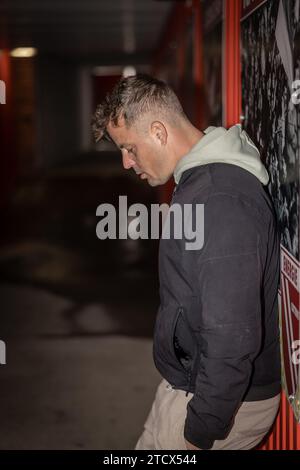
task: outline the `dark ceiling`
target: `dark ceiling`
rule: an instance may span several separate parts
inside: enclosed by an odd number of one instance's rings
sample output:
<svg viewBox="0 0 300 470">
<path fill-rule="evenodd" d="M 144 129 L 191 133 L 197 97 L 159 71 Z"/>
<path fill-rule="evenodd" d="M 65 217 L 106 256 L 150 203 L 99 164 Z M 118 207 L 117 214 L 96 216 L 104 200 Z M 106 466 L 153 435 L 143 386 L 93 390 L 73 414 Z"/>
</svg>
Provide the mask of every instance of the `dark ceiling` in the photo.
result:
<svg viewBox="0 0 300 470">
<path fill-rule="evenodd" d="M 11 48 L 23 46 L 33 46 L 38 48 L 39 54 L 59 56 L 67 59 L 97 63 L 108 64 L 127 62 L 135 63 L 148 61 L 157 46 L 159 39 L 172 7 L 172 1 L 144 0 L 0 0 L 0 48 Z"/>
</svg>

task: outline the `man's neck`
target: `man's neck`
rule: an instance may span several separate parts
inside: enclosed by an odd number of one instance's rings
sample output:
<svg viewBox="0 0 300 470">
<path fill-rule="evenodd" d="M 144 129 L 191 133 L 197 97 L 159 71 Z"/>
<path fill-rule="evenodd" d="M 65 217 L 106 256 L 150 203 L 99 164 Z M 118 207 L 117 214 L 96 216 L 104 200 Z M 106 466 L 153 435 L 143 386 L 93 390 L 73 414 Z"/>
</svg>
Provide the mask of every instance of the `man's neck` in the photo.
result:
<svg viewBox="0 0 300 470">
<path fill-rule="evenodd" d="M 174 159 L 175 167 L 180 159 L 184 156 L 190 152 L 190 151 L 205 134 L 200 130 L 195 127 L 190 123 L 183 126 L 177 131 L 176 136 L 176 145 L 174 151 Z"/>
</svg>

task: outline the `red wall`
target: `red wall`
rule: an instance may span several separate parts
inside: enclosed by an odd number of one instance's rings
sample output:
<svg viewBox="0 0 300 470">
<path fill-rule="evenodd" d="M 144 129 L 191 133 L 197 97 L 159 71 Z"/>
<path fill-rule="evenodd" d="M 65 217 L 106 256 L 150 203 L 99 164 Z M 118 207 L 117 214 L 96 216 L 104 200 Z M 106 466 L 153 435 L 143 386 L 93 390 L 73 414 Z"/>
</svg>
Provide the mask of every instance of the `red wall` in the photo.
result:
<svg viewBox="0 0 300 470">
<path fill-rule="evenodd" d="M 195 103 L 197 111 L 196 123 L 201 129 L 203 122 L 203 80 L 203 39 L 201 17 L 201 5 L 199 0 L 194 0 L 191 5 L 176 4 L 157 53 L 154 69 L 154 73 L 158 76 L 164 60 L 164 53 L 168 48 L 169 44 L 177 40 L 177 47 L 173 53 L 177 55 L 178 71 L 180 77 L 184 76 L 185 58 L 186 53 L 184 32 L 188 16 L 193 14 L 195 19 L 194 40 L 194 69 L 193 74 L 196 87 L 196 98 Z M 241 92 L 242 88 L 241 77 L 240 25 L 241 9 L 241 0 L 224 0 L 224 29 L 223 60 L 223 119 L 225 128 L 240 122 L 241 110 Z M 282 392 L 282 397 L 280 411 L 274 425 L 269 434 L 258 448 L 260 450 L 300 450 L 300 426 L 295 419 L 291 408 L 284 392 Z M 162 201 L 169 201 L 173 187 L 171 183 L 165 189 L 161 196 Z"/>
<path fill-rule="evenodd" d="M 0 154 L 0 207 L 3 207 L 8 201 L 13 188 L 16 175 L 16 163 L 14 143 L 13 115 L 12 102 L 12 89 L 11 66 L 11 59 L 8 51 L 2 50 L 0 53 L 0 80 L 4 80 L 6 87 L 6 104 L 0 104 L 0 136 L 1 141 Z"/>
</svg>

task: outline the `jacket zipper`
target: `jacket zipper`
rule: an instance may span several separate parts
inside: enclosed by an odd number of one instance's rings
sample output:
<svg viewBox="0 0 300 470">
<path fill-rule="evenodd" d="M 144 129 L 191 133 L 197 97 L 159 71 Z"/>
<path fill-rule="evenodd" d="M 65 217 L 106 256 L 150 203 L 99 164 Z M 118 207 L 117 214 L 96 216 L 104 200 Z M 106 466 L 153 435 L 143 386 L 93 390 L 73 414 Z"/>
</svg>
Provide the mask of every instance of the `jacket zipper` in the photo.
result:
<svg viewBox="0 0 300 470">
<path fill-rule="evenodd" d="M 190 368 L 186 370 L 182 364 L 182 366 L 187 372 L 188 383 L 187 387 L 188 389 L 185 396 L 189 396 L 188 395 L 190 392 L 190 388 L 192 376 L 192 369 Z M 179 318 L 180 314 L 183 314 L 184 310 L 184 308 L 183 307 L 179 307 L 178 315 L 177 316 L 175 326 L 176 328 L 177 319 Z M 187 322 L 188 328 L 189 326 Z M 186 322 L 188 321 L 186 320 L 185 320 Z"/>
<path fill-rule="evenodd" d="M 189 369 L 188 374 L 188 391 L 187 389 L 186 394 L 185 396 L 187 397 L 190 392 L 190 387 L 192 375 L 191 373 L 191 369 Z"/>
<path fill-rule="evenodd" d="M 171 199 L 171 204 L 173 201 L 173 199 L 177 191 L 178 184 L 176 185 L 174 186 L 176 187 L 174 187 Z"/>
</svg>

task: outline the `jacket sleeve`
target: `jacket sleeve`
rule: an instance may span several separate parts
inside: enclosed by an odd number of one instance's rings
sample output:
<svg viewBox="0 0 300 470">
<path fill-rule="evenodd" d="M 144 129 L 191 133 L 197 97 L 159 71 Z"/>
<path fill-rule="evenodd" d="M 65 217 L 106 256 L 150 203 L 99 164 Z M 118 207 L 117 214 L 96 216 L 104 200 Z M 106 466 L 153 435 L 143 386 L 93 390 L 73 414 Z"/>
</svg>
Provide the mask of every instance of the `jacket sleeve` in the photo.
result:
<svg viewBox="0 0 300 470">
<path fill-rule="evenodd" d="M 197 314 L 198 327 L 196 332 L 199 350 L 195 390 L 194 395 L 188 404 L 184 432 L 185 439 L 201 449 L 211 449 L 215 440 L 224 440 L 231 428 L 235 414 L 249 385 L 253 367 L 253 361 L 259 351 L 261 343 L 261 304 L 260 300 L 261 286 L 261 262 L 259 250 L 260 241 L 257 226 L 257 220 L 251 207 L 237 198 L 225 195 L 217 195 L 209 198 L 204 209 L 204 247 L 194 254 L 196 288 L 200 301 L 200 310 Z"/>
</svg>

